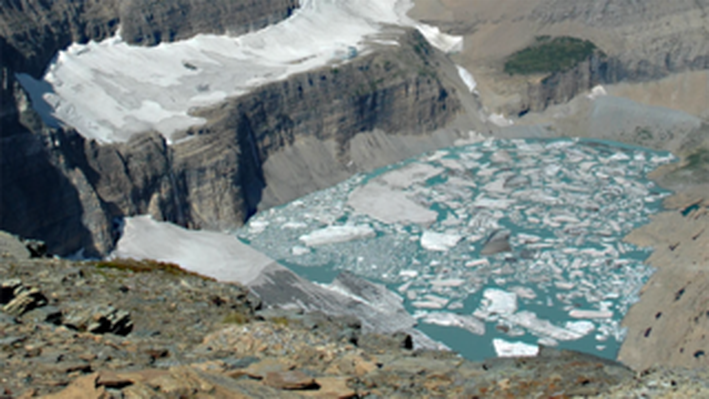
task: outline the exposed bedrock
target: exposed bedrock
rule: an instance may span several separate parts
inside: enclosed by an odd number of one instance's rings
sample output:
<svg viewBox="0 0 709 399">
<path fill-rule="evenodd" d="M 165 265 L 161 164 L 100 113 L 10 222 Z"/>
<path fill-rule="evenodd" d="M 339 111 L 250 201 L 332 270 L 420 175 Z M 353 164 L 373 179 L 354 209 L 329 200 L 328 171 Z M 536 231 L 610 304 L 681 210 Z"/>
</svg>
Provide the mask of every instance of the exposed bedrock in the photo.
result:
<svg viewBox="0 0 709 399">
<path fill-rule="evenodd" d="M 111 36 L 121 27 L 122 36 L 128 43 L 150 45 L 188 38 L 200 33 L 218 34 L 227 33 L 239 34 L 264 27 L 287 18 L 298 6 L 298 0 L 102 0 L 51 1 L 31 0 L 1 0 L 0 5 L 0 52 L 3 56 L 2 63 L 19 72 L 24 72 L 39 77 L 48 63 L 58 51 L 65 48 L 74 42 L 84 43 L 90 40 L 101 40 Z"/>
<path fill-rule="evenodd" d="M 238 227 L 261 206 L 267 195 L 271 206 L 337 182 L 364 168 L 370 168 L 401 160 L 422 151 L 452 144 L 456 132 L 442 138 L 437 131 L 458 117 L 462 106 L 456 81 L 445 70 L 454 68 L 442 54 L 433 49 L 416 30 L 399 31 L 401 46 L 386 46 L 335 67 L 326 67 L 263 86 L 245 95 L 197 112 L 209 122 L 205 125 L 185 132 L 183 138 L 170 145 L 157 133 L 138 134 L 126 143 L 103 145 L 84 139 L 72 130 L 47 129 L 30 106 L 23 90 L 8 76 L 12 89 L 2 95 L 13 99 L 13 104 L 3 109 L 3 121 L 2 156 L 2 213 L 0 228 L 25 236 L 46 240 L 52 253 L 67 254 L 85 247 L 94 255 L 105 254 L 113 247 L 112 222 L 123 216 L 150 214 L 157 220 L 170 221 L 190 228 L 225 229 Z M 305 180 L 318 179 L 309 173 L 310 165 L 320 165 L 332 171 L 319 182 L 305 186 L 264 173 L 264 164 L 278 159 L 279 168 L 305 176 Z M 301 165 L 302 158 L 283 155 L 301 143 L 330 148 L 329 153 Z M 381 141 L 369 145 L 390 156 L 372 160 L 362 155 L 362 145 L 351 146 L 361 134 Z M 417 144 L 390 151 L 400 137 L 410 137 Z"/>
<path fill-rule="evenodd" d="M 412 12 L 413 17 L 437 26 L 450 33 L 464 35 L 466 46 L 455 60 L 470 70 L 478 82 L 478 87 L 487 107 L 496 113 L 501 111 L 510 115 L 525 111 L 539 111 L 549 105 L 562 103 L 599 83 L 642 82 L 659 79 L 672 74 L 709 68 L 709 0 L 649 0 L 632 2 L 623 0 L 532 0 L 521 2 L 514 0 L 460 2 L 437 0 L 416 0 L 416 6 Z M 502 72 L 503 66 L 509 56 L 533 43 L 536 37 L 545 35 L 556 37 L 568 36 L 591 41 L 608 56 L 603 59 L 593 59 L 570 70 L 553 74 L 531 76 L 527 80 L 509 76 Z"/>
<path fill-rule="evenodd" d="M 87 168 L 82 168 L 83 150 L 83 139 L 76 134 L 45 128 L 41 120 L 31 108 L 24 92 L 14 80 L 4 80 L 1 92 L 3 101 L 0 116 L 0 225 L 24 237 L 45 239 L 52 253 L 68 254 L 85 247 L 88 253 L 98 253 L 108 250 L 112 241 L 110 221 L 104 204 L 94 191 L 91 183 L 96 175 L 86 174 Z"/>
</svg>

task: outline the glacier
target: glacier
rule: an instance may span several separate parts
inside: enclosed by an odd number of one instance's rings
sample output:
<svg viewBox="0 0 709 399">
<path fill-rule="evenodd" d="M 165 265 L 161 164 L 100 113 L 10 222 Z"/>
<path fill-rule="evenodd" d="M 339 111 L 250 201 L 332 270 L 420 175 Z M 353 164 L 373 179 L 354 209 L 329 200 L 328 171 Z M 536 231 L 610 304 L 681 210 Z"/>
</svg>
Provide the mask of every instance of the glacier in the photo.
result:
<svg viewBox="0 0 709 399">
<path fill-rule="evenodd" d="M 128 45 L 119 34 L 100 42 L 74 43 L 57 55 L 40 81 L 27 74 L 18 74 L 17 79 L 29 93 L 34 107 L 49 126 L 69 125 L 83 136 L 103 143 L 126 142 L 135 134 L 151 130 L 158 131 L 171 143 L 176 132 L 206 123 L 204 119 L 189 114 L 192 109 L 216 104 L 228 98 L 241 95 L 256 87 L 323 66 L 346 62 L 352 54 L 365 54 L 380 46 L 400 45 L 384 33 L 392 26 L 416 28 L 432 45 L 446 52 L 458 51 L 462 48 L 463 37 L 444 34 L 437 28 L 417 22 L 405 15 L 414 4 L 409 0 L 301 0 L 300 7 L 288 19 L 260 30 L 239 36 L 201 34 L 186 40 L 149 47 Z"/>
</svg>

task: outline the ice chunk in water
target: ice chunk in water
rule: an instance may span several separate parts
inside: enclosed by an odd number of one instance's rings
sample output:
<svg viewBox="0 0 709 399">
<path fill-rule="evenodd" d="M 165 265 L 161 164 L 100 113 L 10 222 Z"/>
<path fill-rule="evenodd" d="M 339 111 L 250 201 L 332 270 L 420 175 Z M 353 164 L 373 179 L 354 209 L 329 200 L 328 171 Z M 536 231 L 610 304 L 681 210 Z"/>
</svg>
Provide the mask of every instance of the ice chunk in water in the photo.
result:
<svg viewBox="0 0 709 399">
<path fill-rule="evenodd" d="M 476 335 L 485 335 L 485 323 L 474 317 L 445 312 L 428 313 L 421 321 L 428 324 L 434 324 L 444 326 L 453 326 L 465 329 Z"/>
<path fill-rule="evenodd" d="M 584 320 L 580 320 L 582 321 L 568 322 L 565 325 L 566 329 L 576 332 L 584 336 L 590 333 L 596 329 L 594 323 Z"/>
<path fill-rule="evenodd" d="M 483 294 L 484 299 L 482 301 L 480 311 L 482 315 L 488 316 L 493 314 L 502 315 L 510 315 L 517 311 L 517 294 L 494 288 L 492 289 L 486 289 Z"/>
<path fill-rule="evenodd" d="M 570 310 L 569 315 L 574 318 L 585 319 L 607 319 L 613 317 L 613 311 L 607 310 L 587 310 L 575 309 L 571 311 Z"/>
<path fill-rule="evenodd" d="M 298 240 L 309 246 L 316 246 L 350 241 L 364 238 L 373 237 L 376 235 L 374 230 L 368 225 L 346 225 L 344 226 L 329 226 L 323 229 L 314 231 L 309 234 L 300 236 Z"/>
<path fill-rule="evenodd" d="M 493 344 L 496 352 L 499 357 L 534 357 L 538 355 L 539 351 L 539 347 L 536 345 L 532 345 L 522 342 L 509 342 L 502 339 L 494 339 Z"/>
<path fill-rule="evenodd" d="M 455 246 L 462 238 L 461 236 L 457 235 L 438 233 L 430 231 L 426 231 L 422 234 L 420 242 L 422 247 L 430 251 L 446 251 Z"/>
</svg>

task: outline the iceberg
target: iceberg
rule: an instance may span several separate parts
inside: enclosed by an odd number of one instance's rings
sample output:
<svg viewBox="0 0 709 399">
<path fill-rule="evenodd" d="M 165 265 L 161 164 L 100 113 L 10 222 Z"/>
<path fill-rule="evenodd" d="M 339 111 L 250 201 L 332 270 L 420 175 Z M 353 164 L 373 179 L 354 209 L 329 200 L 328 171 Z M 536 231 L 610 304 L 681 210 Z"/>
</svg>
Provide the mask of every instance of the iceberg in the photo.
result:
<svg viewBox="0 0 709 399">
<path fill-rule="evenodd" d="M 512 314 L 517 311 L 517 294 L 498 289 L 486 289 L 483 294 L 483 298 L 479 312 L 486 317 L 493 315 L 507 316 Z"/>
<path fill-rule="evenodd" d="M 329 226 L 323 229 L 317 230 L 305 235 L 300 236 L 299 240 L 309 247 L 346 242 L 359 239 L 374 237 L 376 234 L 374 230 L 368 225 L 347 225 L 343 226 Z"/>
<path fill-rule="evenodd" d="M 371 182 L 354 190 L 350 195 L 347 203 L 356 213 L 365 214 L 381 222 L 389 224 L 410 222 L 425 225 L 429 225 L 437 220 L 438 214 L 435 212 L 412 201 L 406 193 L 402 191 L 393 189 L 389 186 L 381 183 Z"/>
<path fill-rule="evenodd" d="M 555 326 L 550 321 L 539 319 L 533 312 L 527 311 L 522 311 L 505 317 L 505 320 L 524 328 L 537 335 L 543 337 L 549 337 L 559 341 L 567 341 L 580 339 L 584 335 L 577 331 Z M 586 327 L 584 326 L 574 325 L 574 327 Z"/>
<path fill-rule="evenodd" d="M 587 310 L 575 309 L 569 312 L 570 317 L 582 319 L 608 319 L 613 317 L 614 312 L 609 310 Z"/>
<path fill-rule="evenodd" d="M 462 238 L 461 236 L 457 235 L 438 233 L 430 231 L 424 231 L 421 237 L 420 243 L 423 248 L 430 251 L 440 251 L 444 252 L 457 245 L 457 244 Z"/>
<path fill-rule="evenodd" d="M 421 320 L 424 323 L 445 326 L 459 327 L 477 335 L 485 335 L 485 326 L 484 322 L 472 316 L 467 316 L 444 312 L 433 312 L 425 315 Z"/>
<path fill-rule="evenodd" d="M 522 342 L 509 342 L 502 339 L 493 339 L 493 346 L 498 357 L 536 357 L 539 353 L 539 347 L 536 345 L 532 345 Z"/>
</svg>

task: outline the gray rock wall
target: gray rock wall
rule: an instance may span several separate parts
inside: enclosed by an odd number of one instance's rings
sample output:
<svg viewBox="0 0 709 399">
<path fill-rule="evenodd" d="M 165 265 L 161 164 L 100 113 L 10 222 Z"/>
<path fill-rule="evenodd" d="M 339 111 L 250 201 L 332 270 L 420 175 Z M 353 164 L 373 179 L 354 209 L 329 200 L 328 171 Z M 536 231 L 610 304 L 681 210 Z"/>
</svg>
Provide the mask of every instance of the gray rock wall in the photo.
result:
<svg viewBox="0 0 709 399">
<path fill-rule="evenodd" d="M 287 80 L 266 85 L 248 94 L 197 113 L 209 121 L 206 125 L 186 132 L 186 139 L 168 148 L 158 135 L 146 135 L 135 138 L 128 143 L 102 146 L 87 142 L 87 155 L 92 171 L 99 176 L 96 186 L 97 192 L 112 210 L 112 217 L 150 213 L 156 218 L 195 228 L 225 229 L 239 226 L 256 211 L 262 199 L 264 189 L 270 184 L 279 184 L 267 180 L 262 169 L 263 164 L 274 154 L 306 138 L 314 138 L 319 141 L 334 140 L 338 145 L 338 162 L 346 165 L 350 160 L 350 142 L 357 134 L 378 129 L 394 135 L 424 135 L 444 126 L 456 116 L 460 109 L 455 88 L 443 81 L 430 64 L 437 59 L 434 51 L 416 31 L 409 31 L 404 35 L 402 47 L 391 47 L 356 59 L 335 69 L 328 67 L 294 76 Z M 421 48 L 427 53 L 417 53 L 410 42 L 425 43 Z"/>
<path fill-rule="evenodd" d="M 75 42 L 83 43 L 92 40 L 101 40 L 114 35 L 120 26 L 125 40 L 132 44 L 154 45 L 164 41 L 171 41 L 189 38 L 199 33 L 212 33 L 217 34 L 231 32 L 238 34 L 265 27 L 288 17 L 298 6 L 297 0 L 135 0 L 53 0 L 49 1 L 35 0 L 3 0 L 0 4 L 0 46 L 3 56 L 2 63 L 19 72 L 26 72 L 38 77 L 43 73 L 45 67 L 58 51 Z"/>
<path fill-rule="evenodd" d="M 13 100 L 3 110 L 5 129 L 0 143 L 4 155 L 1 160 L 2 178 L 0 228 L 26 237 L 41 238 L 47 242 L 51 253 L 68 254 L 84 247 L 93 255 L 105 254 L 112 249 L 114 237 L 113 221 L 123 216 L 150 214 L 155 218 L 194 228 L 226 229 L 239 226 L 259 207 L 266 185 L 275 184 L 264 177 L 262 166 L 272 155 L 306 138 L 337 142 L 338 162 L 344 165 L 350 161 L 350 141 L 360 133 L 378 130 L 388 134 L 424 136 L 454 120 L 461 108 L 456 88 L 437 72 L 437 64 L 446 61 L 415 30 L 401 32 L 402 46 L 387 46 L 334 68 L 326 67 L 263 86 L 248 94 L 197 112 L 209 122 L 204 126 L 185 132 L 185 139 L 169 147 L 159 134 L 149 132 L 136 136 L 126 143 L 102 145 L 86 140 L 70 129 L 47 129 L 32 109 L 22 89 L 15 83 L 2 95 Z"/>
</svg>

